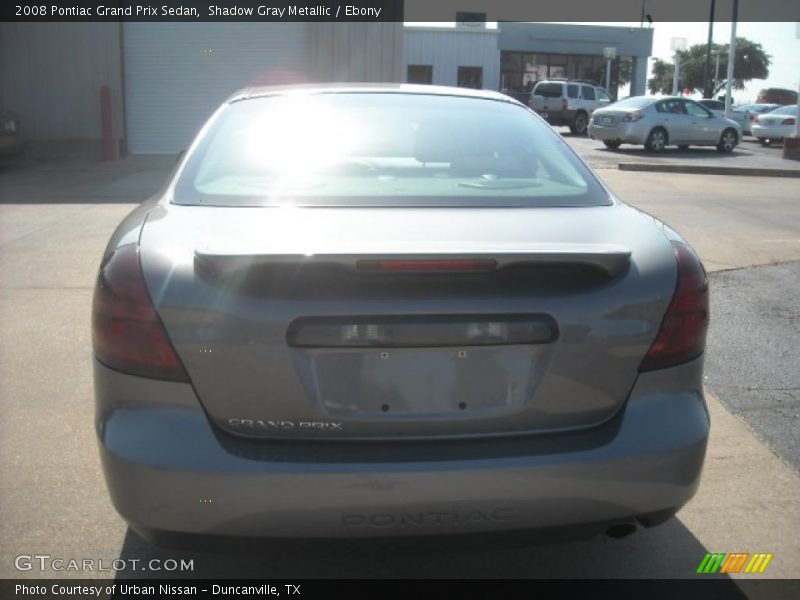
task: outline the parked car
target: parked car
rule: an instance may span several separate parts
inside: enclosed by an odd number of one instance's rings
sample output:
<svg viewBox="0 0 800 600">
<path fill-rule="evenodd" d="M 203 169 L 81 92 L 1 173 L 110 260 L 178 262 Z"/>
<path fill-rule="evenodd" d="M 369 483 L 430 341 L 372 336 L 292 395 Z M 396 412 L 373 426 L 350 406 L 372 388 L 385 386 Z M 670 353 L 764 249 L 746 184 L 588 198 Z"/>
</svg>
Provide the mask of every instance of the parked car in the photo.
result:
<svg viewBox="0 0 800 600">
<path fill-rule="evenodd" d="M 136 531 L 158 540 L 163 532 L 272 537 L 343 537 L 457 533 L 574 526 L 619 536 L 664 522 L 693 496 L 698 486 L 710 427 L 703 393 L 703 357 L 708 319 L 708 285 L 703 265 L 684 239 L 662 222 L 619 201 L 546 123 L 518 102 L 497 92 L 428 86 L 379 85 L 323 87 L 251 88 L 229 98 L 202 129 L 161 192 L 135 209 L 113 232 L 100 266 L 92 305 L 96 426 L 107 485 L 115 507 Z"/>
<path fill-rule="evenodd" d="M 529 107 L 533 107 L 532 100 L 532 93 L 524 91 L 502 90 L 502 93 L 508 96 Z"/>
<path fill-rule="evenodd" d="M 24 141 L 20 132 L 19 122 L 15 115 L 7 111 L 0 110 L 0 156 L 12 156 L 21 153 L 23 149 Z"/>
<path fill-rule="evenodd" d="M 589 119 L 596 109 L 610 104 L 612 100 L 608 92 L 603 88 L 591 82 L 580 80 L 545 80 L 537 83 L 534 87 L 531 100 L 531 106 L 538 114 L 552 125 L 569 126 L 571 132 L 578 135 L 585 135 Z"/>
<path fill-rule="evenodd" d="M 589 132 L 592 139 L 601 140 L 609 149 L 616 149 L 623 143 L 644 145 L 647 150 L 658 152 L 671 145 L 676 145 L 680 148 L 687 148 L 691 145 L 706 146 L 716 146 L 720 152 L 731 152 L 742 138 L 742 128 L 734 121 L 714 115 L 710 110 L 694 101 L 681 97 L 663 97 L 637 96 L 616 103 L 611 106 L 595 111 L 589 125 Z"/>
<path fill-rule="evenodd" d="M 700 104 L 704 106 L 710 110 L 714 114 L 719 117 L 723 117 L 725 109 L 725 102 L 720 100 L 706 99 L 705 98 L 697 101 Z"/>
<path fill-rule="evenodd" d="M 753 103 L 736 106 L 729 111 L 729 118 L 739 123 L 742 128 L 743 134 L 747 135 L 751 135 L 751 128 L 752 124 L 760 114 L 765 114 L 781 106 L 778 104 L 764 104 Z"/>
<path fill-rule="evenodd" d="M 776 88 L 769 88 L 760 90 L 756 102 L 759 103 L 775 103 L 781 105 L 797 105 L 798 101 L 798 92 L 790 89 Z"/>
<path fill-rule="evenodd" d="M 797 106 L 784 106 L 757 117 L 751 127 L 753 136 L 757 138 L 761 144 L 767 146 L 786 137 L 793 137 L 795 133 L 795 127 L 797 116 Z"/>
</svg>

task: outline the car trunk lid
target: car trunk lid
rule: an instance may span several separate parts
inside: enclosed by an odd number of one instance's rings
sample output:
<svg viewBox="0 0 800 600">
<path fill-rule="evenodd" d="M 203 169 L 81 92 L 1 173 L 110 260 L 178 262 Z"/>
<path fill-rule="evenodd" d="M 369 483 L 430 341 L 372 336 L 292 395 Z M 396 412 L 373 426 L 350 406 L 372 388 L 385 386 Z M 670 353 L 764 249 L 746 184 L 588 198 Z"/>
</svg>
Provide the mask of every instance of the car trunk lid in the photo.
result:
<svg viewBox="0 0 800 600">
<path fill-rule="evenodd" d="M 654 234 L 656 222 L 623 205 L 585 208 L 475 209 L 391 208 L 313 208 L 303 209 L 178 206 L 159 206 L 149 215 L 141 236 L 143 271 L 156 308 L 211 420 L 231 433 L 255 437 L 423 438 L 541 432 L 590 426 L 609 418 L 623 403 L 636 378 L 638 366 L 654 338 L 675 285 L 674 257 L 666 238 Z"/>
</svg>

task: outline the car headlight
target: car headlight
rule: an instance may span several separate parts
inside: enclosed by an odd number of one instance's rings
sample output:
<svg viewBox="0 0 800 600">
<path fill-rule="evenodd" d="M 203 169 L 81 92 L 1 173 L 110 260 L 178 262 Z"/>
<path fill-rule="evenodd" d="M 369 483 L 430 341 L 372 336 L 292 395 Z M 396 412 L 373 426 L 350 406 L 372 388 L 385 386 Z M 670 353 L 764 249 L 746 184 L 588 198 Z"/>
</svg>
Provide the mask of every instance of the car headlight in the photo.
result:
<svg viewBox="0 0 800 600">
<path fill-rule="evenodd" d="M 644 114 L 640 113 L 628 113 L 623 117 L 622 122 L 636 122 L 644 118 Z"/>
<path fill-rule="evenodd" d="M 7 112 L 0 112 L 0 132 L 5 133 L 13 134 L 18 133 L 19 129 L 17 120 L 11 113 Z"/>
</svg>

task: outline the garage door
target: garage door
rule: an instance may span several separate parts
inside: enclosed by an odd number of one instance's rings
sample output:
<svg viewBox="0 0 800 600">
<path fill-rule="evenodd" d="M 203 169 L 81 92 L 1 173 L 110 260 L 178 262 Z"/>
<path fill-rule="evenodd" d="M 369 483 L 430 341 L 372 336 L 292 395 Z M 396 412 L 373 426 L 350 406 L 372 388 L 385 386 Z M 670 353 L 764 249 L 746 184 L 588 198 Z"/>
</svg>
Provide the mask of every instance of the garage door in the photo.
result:
<svg viewBox="0 0 800 600">
<path fill-rule="evenodd" d="M 281 83 L 307 80 L 310 52 L 309 23 L 125 23 L 123 47 L 128 144 L 131 153 L 176 153 L 186 148 L 209 115 L 233 92 L 247 85 Z"/>
</svg>

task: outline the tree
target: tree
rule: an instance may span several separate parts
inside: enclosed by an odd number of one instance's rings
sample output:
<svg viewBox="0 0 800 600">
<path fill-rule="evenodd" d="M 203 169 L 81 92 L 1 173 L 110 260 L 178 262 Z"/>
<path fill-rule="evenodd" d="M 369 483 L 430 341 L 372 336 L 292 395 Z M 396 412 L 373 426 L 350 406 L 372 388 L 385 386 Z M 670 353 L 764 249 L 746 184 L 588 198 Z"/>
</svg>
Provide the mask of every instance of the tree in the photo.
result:
<svg viewBox="0 0 800 600">
<path fill-rule="evenodd" d="M 768 79 L 771 57 L 763 49 L 761 45 L 744 38 L 737 38 L 734 71 L 733 89 L 744 89 L 746 82 L 754 79 Z M 692 45 L 688 50 L 679 52 L 680 58 L 679 89 L 687 88 L 692 92 L 704 90 L 703 74 L 706 51 L 706 44 Z M 655 59 L 652 69 L 652 78 L 648 80 L 648 87 L 651 93 L 671 93 L 674 65 L 670 62 Z M 728 51 L 729 45 L 712 44 L 712 52 L 720 52 L 719 80 L 713 88 L 715 95 L 726 86 L 727 80 Z M 716 62 L 713 56 L 709 71 L 709 77 L 713 79 Z"/>
</svg>

